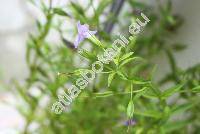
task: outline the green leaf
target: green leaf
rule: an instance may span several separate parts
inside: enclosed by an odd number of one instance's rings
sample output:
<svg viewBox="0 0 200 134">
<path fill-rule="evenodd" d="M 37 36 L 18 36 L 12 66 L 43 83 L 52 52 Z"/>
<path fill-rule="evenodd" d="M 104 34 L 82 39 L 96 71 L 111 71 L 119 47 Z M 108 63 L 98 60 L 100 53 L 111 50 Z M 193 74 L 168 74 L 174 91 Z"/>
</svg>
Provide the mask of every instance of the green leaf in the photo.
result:
<svg viewBox="0 0 200 134">
<path fill-rule="evenodd" d="M 176 106 L 172 108 L 171 113 L 175 114 L 178 113 L 178 114 L 183 112 L 193 107 L 195 104 L 189 103 L 185 104 L 181 104 L 183 105 Z"/>
<path fill-rule="evenodd" d="M 68 16 L 69 18 L 69 14 L 68 14 L 63 10 L 59 8 L 54 8 L 53 11 L 54 13 L 59 15 L 62 16 Z"/>
<path fill-rule="evenodd" d="M 121 52 L 121 47 L 120 50 L 119 49 L 118 53 L 114 59 L 113 61 L 118 67 L 120 60 L 119 62 L 120 58 L 119 56 Z"/>
<path fill-rule="evenodd" d="M 96 95 L 104 95 L 113 94 L 113 91 L 105 91 L 107 92 L 103 92 L 93 93 Z"/>
<path fill-rule="evenodd" d="M 156 93 L 151 90 L 147 90 L 143 95 L 145 97 L 151 99 L 158 99 L 158 97 Z"/>
<path fill-rule="evenodd" d="M 85 16 L 84 11 L 84 10 L 81 6 L 76 3 L 76 5 L 74 2 L 70 2 L 72 7 L 75 11 L 81 15 Z"/>
<path fill-rule="evenodd" d="M 155 73 L 157 69 L 157 65 L 155 65 L 150 73 L 149 80 L 150 78 L 153 82 L 153 76 L 155 76 Z"/>
<path fill-rule="evenodd" d="M 166 53 L 168 57 L 170 65 L 172 72 L 173 75 L 172 75 L 175 80 L 179 79 L 176 77 L 178 77 L 177 72 L 177 67 L 175 59 L 171 51 L 170 50 L 166 50 Z"/>
<path fill-rule="evenodd" d="M 80 6 L 76 1 L 76 3 L 71 1 L 70 4 L 71 5 L 70 8 L 72 9 L 72 13 L 71 17 L 72 15 L 74 19 L 79 20 L 80 20 L 81 23 L 88 23 L 88 21 L 89 21 L 87 17 L 85 17 L 85 10 L 81 7 L 83 6 Z"/>
<path fill-rule="evenodd" d="M 120 58 L 120 61 L 122 61 L 128 58 L 133 55 L 134 52 L 129 52 L 131 53 L 128 53 L 124 55 Z"/>
<path fill-rule="evenodd" d="M 108 91 L 104 92 L 94 93 L 95 97 L 99 98 L 108 97 L 113 95 L 113 92 L 111 91 Z"/>
<path fill-rule="evenodd" d="M 146 112 L 139 111 L 135 111 L 134 114 L 147 117 L 156 118 L 158 119 L 162 117 L 162 114 L 156 111 L 144 111 Z"/>
<path fill-rule="evenodd" d="M 140 79 L 142 78 L 134 77 L 130 78 L 132 79 L 128 79 L 130 80 L 135 84 L 140 85 L 149 84 L 150 82 L 151 81 Z"/>
<path fill-rule="evenodd" d="M 113 72 L 109 74 L 108 79 L 108 87 L 109 87 L 116 73 L 117 72 Z"/>
<path fill-rule="evenodd" d="M 117 73 L 120 77 L 121 78 L 124 80 L 129 80 L 127 78 L 122 72 L 118 71 Z"/>
<path fill-rule="evenodd" d="M 198 86 L 194 88 L 193 87 L 192 92 L 196 92 L 196 93 L 200 92 L 200 86 Z"/>
<path fill-rule="evenodd" d="M 109 3 L 113 2 L 110 0 L 104 0 L 100 2 L 98 7 L 96 11 L 96 13 L 98 17 L 104 12 L 102 11 L 106 11 L 104 10 L 108 5 L 109 7 Z"/>
<path fill-rule="evenodd" d="M 134 0 L 130 0 L 127 2 L 129 2 L 131 6 L 135 8 L 136 7 L 140 9 L 144 9 L 147 8 L 147 5 L 141 2 L 138 2 Z"/>
<path fill-rule="evenodd" d="M 104 47 L 100 40 L 98 39 L 93 35 L 88 39 L 91 41 L 91 42 L 103 49 Z"/>
<path fill-rule="evenodd" d="M 133 117 L 134 109 L 134 104 L 132 100 L 130 100 L 128 105 L 127 108 L 127 115 L 130 119 L 131 118 Z"/>
<path fill-rule="evenodd" d="M 140 92 L 136 92 L 138 93 L 134 96 L 133 101 L 134 102 L 135 102 L 147 91 L 145 90 L 149 88 L 145 87 L 143 87 L 143 88 L 138 91 Z M 134 90 L 133 92 L 135 92 Z"/>
<path fill-rule="evenodd" d="M 132 57 L 134 58 L 129 58 L 123 61 L 119 66 L 119 68 L 120 68 L 126 64 L 132 61 L 132 60 L 141 59 L 140 57 Z"/>
<path fill-rule="evenodd" d="M 172 45 L 172 48 L 177 51 L 180 51 L 186 49 L 187 46 L 182 44 L 176 44 Z"/>
<path fill-rule="evenodd" d="M 185 121 L 181 121 L 173 122 L 168 123 L 163 126 L 165 132 L 171 132 L 177 130 L 178 130 L 189 124 L 190 121 L 186 120 Z"/>
<path fill-rule="evenodd" d="M 79 54 L 85 58 L 86 58 L 90 60 L 95 60 L 96 57 L 93 53 L 83 49 L 82 48 L 80 52 L 79 50 Z"/>
<path fill-rule="evenodd" d="M 119 60 L 117 56 L 113 61 L 117 66 L 119 64 Z"/>
<path fill-rule="evenodd" d="M 165 99 L 174 94 L 178 92 L 183 86 L 182 84 L 180 85 L 178 85 L 174 87 L 168 89 L 163 92 L 161 96 L 162 99 Z"/>
</svg>

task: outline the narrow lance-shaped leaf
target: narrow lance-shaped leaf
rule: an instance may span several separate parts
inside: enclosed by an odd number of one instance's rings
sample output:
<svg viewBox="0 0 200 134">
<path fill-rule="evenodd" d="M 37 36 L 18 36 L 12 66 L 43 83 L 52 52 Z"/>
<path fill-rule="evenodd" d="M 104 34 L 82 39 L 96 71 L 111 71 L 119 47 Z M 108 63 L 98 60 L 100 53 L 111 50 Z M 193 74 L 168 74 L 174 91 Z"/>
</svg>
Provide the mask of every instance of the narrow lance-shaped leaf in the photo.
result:
<svg viewBox="0 0 200 134">
<path fill-rule="evenodd" d="M 128 58 L 133 55 L 134 52 L 129 52 L 131 53 L 128 53 L 124 55 L 120 58 L 120 61 L 122 61 Z"/>
<path fill-rule="evenodd" d="M 96 98 L 100 98 L 112 96 L 113 94 L 113 92 L 111 91 L 108 91 L 104 92 L 100 93 L 102 92 L 98 93 L 96 93 L 94 94 Z"/>
<path fill-rule="evenodd" d="M 178 114 L 184 112 L 189 109 L 193 107 L 194 106 L 196 105 L 192 103 L 187 103 L 185 104 L 184 104 L 176 106 L 173 107 L 171 112 L 172 114 L 176 114 L 177 113 Z"/>
<path fill-rule="evenodd" d="M 130 100 L 127 108 L 127 114 L 128 118 L 132 118 L 133 117 L 134 109 L 134 104 L 132 100 Z"/>
<path fill-rule="evenodd" d="M 168 89 L 163 92 L 161 98 L 163 99 L 167 98 L 175 93 L 176 93 L 183 87 L 182 83 L 181 85 L 178 85 L 174 87 Z"/>
<path fill-rule="evenodd" d="M 108 79 L 108 87 L 109 87 L 116 73 L 115 72 L 111 72 L 113 73 L 109 74 Z"/>
<path fill-rule="evenodd" d="M 156 111 L 149 110 L 144 112 L 142 111 L 135 111 L 134 114 L 146 117 L 149 117 L 158 119 L 162 117 L 162 114 L 160 112 Z"/>
<path fill-rule="evenodd" d="M 117 73 L 120 77 L 121 78 L 124 80 L 128 80 L 126 75 L 124 74 L 120 71 L 117 72 Z"/>
<path fill-rule="evenodd" d="M 134 58 L 129 58 L 123 61 L 119 66 L 119 68 L 120 68 L 126 64 L 132 61 L 132 60 L 141 59 L 143 58 L 137 57 L 132 57 Z"/>
<path fill-rule="evenodd" d="M 109 3 L 113 1 L 110 0 L 102 0 L 104 1 L 100 1 L 100 3 L 96 11 L 97 18 L 98 17 L 104 12 L 102 11 L 106 11 L 104 10 L 108 5 L 109 7 Z"/>
<path fill-rule="evenodd" d="M 80 49 L 82 50 L 77 52 L 81 55 L 81 56 L 90 60 L 95 60 L 96 57 L 93 53 L 83 49 Z"/>
<path fill-rule="evenodd" d="M 128 79 L 130 80 L 135 84 L 139 85 L 150 84 L 150 81 L 141 79 L 142 78 L 136 77 L 132 77 L 134 78 Z"/>
<path fill-rule="evenodd" d="M 200 86 L 198 86 L 194 88 L 193 87 L 192 92 L 200 92 Z"/>
<path fill-rule="evenodd" d="M 165 132 L 167 133 L 168 131 L 168 133 L 174 131 L 174 130 L 178 130 L 189 124 L 191 122 L 188 120 L 184 120 L 186 121 L 182 121 L 172 122 L 168 123 L 163 126 Z"/>
<path fill-rule="evenodd" d="M 103 49 L 104 47 L 100 40 L 95 37 L 96 36 L 91 36 L 89 39 L 91 42 Z"/>
<path fill-rule="evenodd" d="M 70 17 L 70 15 L 68 14 L 63 10 L 59 8 L 54 8 L 53 11 L 54 13 L 59 15 L 62 16 L 66 16 Z"/>
</svg>

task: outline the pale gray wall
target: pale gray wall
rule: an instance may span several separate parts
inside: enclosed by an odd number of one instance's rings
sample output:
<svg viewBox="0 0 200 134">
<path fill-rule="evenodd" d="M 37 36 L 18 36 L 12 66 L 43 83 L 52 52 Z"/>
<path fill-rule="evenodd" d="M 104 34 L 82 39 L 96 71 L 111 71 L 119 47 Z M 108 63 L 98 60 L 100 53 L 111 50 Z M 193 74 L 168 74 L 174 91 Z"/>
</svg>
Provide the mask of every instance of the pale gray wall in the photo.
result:
<svg viewBox="0 0 200 134">
<path fill-rule="evenodd" d="M 178 14 L 182 16 L 183 17 L 185 22 L 184 23 L 180 28 L 177 33 L 175 33 L 172 37 L 172 41 L 178 42 L 186 44 L 188 48 L 185 50 L 174 54 L 179 67 L 185 69 L 194 65 L 200 63 L 200 15 L 200 0 L 173 0 L 173 12 Z M 157 74 L 157 78 L 155 79 L 159 79 L 167 72 L 169 72 L 168 60 L 167 59 L 164 55 L 159 55 L 156 59 L 155 57 L 155 62 L 158 66 Z"/>
</svg>

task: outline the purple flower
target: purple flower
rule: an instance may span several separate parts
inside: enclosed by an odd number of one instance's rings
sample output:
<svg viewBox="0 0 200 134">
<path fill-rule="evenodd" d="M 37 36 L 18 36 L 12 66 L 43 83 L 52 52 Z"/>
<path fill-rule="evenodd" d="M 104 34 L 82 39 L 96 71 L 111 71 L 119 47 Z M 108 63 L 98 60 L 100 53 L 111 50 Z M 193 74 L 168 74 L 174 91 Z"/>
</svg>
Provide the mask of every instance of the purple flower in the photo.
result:
<svg viewBox="0 0 200 134">
<path fill-rule="evenodd" d="M 137 123 L 136 122 L 134 119 L 130 119 L 124 122 L 125 127 L 126 126 L 133 126 Z"/>
<path fill-rule="evenodd" d="M 91 31 L 89 30 L 89 26 L 87 24 L 81 25 L 80 21 L 78 21 L 77 26 L 78 31 L 78 35 L 75 40 L 74 45 L 76 49 L 80 43 L 86 38 L 88 38 L 95 34 L 96 34 L 97 31 Z"/>
</svg>

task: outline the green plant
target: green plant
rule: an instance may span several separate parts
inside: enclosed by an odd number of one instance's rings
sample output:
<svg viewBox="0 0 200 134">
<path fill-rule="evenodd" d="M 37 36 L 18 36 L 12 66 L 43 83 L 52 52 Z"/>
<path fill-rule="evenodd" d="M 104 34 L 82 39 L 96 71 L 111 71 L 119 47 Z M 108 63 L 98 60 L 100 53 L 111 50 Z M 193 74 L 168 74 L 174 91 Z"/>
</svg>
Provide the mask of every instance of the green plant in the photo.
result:
<svg viewBox="0 0 200 134">
<path fill-rule="evenodd" d="M 114 1 L 110 0 L 106 0 L 98 1 L 98 6 L 94 7 L 92 0 L 84 7 L 77 3 L 71 2 L 61 7 L 52 7 L 52 0 L 48 6 L 41 1 L 39 9 L 44 13 L 45 19 L 44 25 L 37 19 L 38 34 L 31 34 L 27 43 L 26 60 L 29 70 L 29 75 L 23 84 L 14 81 L 18 93 L 24 102 L 22 106 L 18 106 L 18 108 L 26 119 L 26 125 L 23 133 L 33 133 L 29 128 L 33 122 L 39 124 L 38 129 L 33 131 L 39 133 L 67 133 L 71 134 L 116 133 L 126 133 L 127 127 L 120 121 L 125 121 L 132 118 L 136 120 L 136 124 L 129 127 L 128 133 L 154 133 L 186 133 L 190 131 L 193 133 L 199 133 L 200 121 L 198 92 L 200 92 L 199 83 L 199 65 L 193 67 L 187 70 L 183 70 L 178 67 L 173 56 L 174 52 L 184 49 L 186 46 L 175 43 L 170 46 L 168 40 L 181 24 L 182 20 L 178 16 L 171 13 L 172 6 L 169 0 L 164 6 L 158 2 L 159 11 L 155 11 L 149 6 L 141 2 L 136 2 L 133 0 L 122 1 L 118 0 Z M 146 12 L 151 21 L 140 35 L 134 38 L 127 47 L 120 50 L 120 54 L 111 63 L 104 65 L 104 73 L 98 75 L 96 79 L 87 87 L 83 90 L 78 98 L 74 101 L 69 111 L 59 115 L 54 114 L 51 110 L 51 106 L 57 98 L 57 93 L 60 88 L 67 90 L 65 84 L 68 83 L 74 83 L 79 76 L 82 69 L 88 69 L 93 62 L 96 61 L 97 54 L 102 53 L 102 48 L 97 45 L 93 41 L 87 40 L 80 46 L 84 48 L 86 43 L 90 44 L 90 49 L 86 49 L 80 56 L 69 39 L 64 36 L 68 31 L 63 30 L 62 25 L 65 21 L 73 22 L 79 20 L 83 23 L 87 23 L 94 29 L 98 29 L 98 37 L 105 48 L 111 47 L 112 41 L 116 38 L 116 34 L 111 32 L 116 24 L 122 35 L 129 37 L 128 30 L 128 26 L 137 18 L 140 11 Z M 165 53 L 169 59 L 169 65 L 171 68 L 171 73 L 166 75 L 163 79 L 157 82 L 153 82 L 154 72 L 156 68 L 151 61 L 156 56 L 161 53 Z M 48 34 L 54 30 L 59 33 L 61 42 L 56 45 L 48 40 Z M 117 17 L 124 3 L 130 7 L 122 13 L 123 17 Z M 42 93 L 37 96 L 32 95 L 30 91 L 35 86 Z M 162 89 L 168 82 L 172 82 L 172 88 Z M 88 17 L 87 13 L 91 7 L 93 14 Z M 77 66 L 77 57 L 79 57 L 79 65 L 87 63 L 85 66 Z M 46 97 L 50 98 L 44 105 L 41 105 Z M 108 18 L 105 22 L 100 19 L 103 16 Z M 109 13 L 105 11 L 108 7 L 112 7 Z M 182 115 L 180 119 L 176 119 L 178 115 Z M 56 75 L 59 71 L 63 75 Z M 70 35 L 77 33 L 75 31 Z M 191 77 L 182 77 L 184 76 L 193 76 Z M 34 0 L 31 2 L 35 4 Z"/>
</svg>

